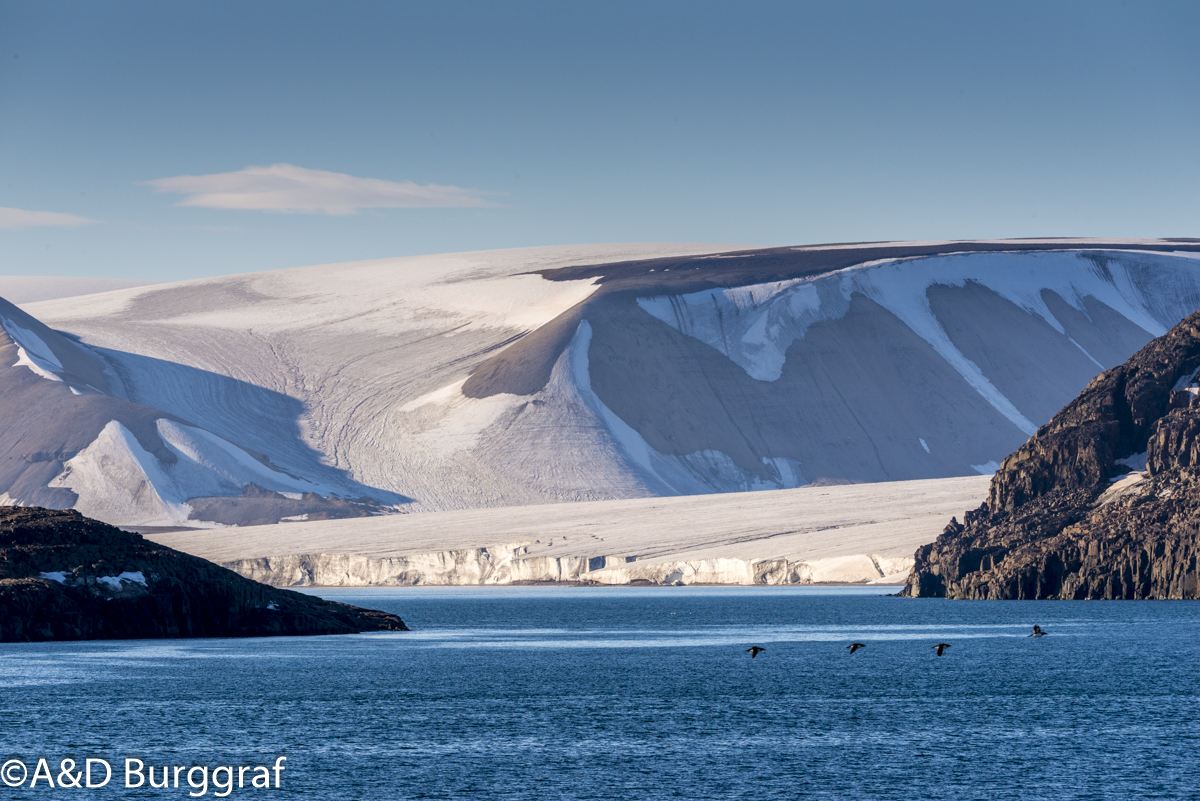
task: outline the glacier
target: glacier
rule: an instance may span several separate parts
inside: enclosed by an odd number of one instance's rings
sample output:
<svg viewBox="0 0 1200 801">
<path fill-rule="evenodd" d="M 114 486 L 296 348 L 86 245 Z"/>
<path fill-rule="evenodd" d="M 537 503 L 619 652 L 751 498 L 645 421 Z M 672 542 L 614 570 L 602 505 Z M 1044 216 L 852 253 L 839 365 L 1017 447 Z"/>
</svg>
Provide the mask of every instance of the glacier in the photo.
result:
<svg viewBox="0 0 1200 801">
<path fill-rule="evenodd" d="M 1194 242 L 1047 240 L 1014 242 L 911 243 L 760 249 L 701 244 L 571 246 L 413 257 L 297 268 L 128 288 L 1 308 L 8 442 L 0 448 L 0 493 L 7 502 L 72 507 L 121 525 L 213 528 L 269 520 L 315 520 L 330 515 L 478 509 L 950 478 L 986 474 L 1100 370 L 1116 364 L 1200 303 L 1200 268 Z"/>
<path fill-rule="evenodd" d="M 898 583 L 911 566 L 914 548 L 935 538 L 951 515 L 960 515 L 987 495 L 988 478 L 974 477 L 686 496 L 509 507 L 192 531 L 159 531 L 146 534 L 155 541 L 220 563 L 250 578 L 280 586 L 393 586 L 540 583 L 545 582 L 625 585 L 869 583 Z"/>
</svg>

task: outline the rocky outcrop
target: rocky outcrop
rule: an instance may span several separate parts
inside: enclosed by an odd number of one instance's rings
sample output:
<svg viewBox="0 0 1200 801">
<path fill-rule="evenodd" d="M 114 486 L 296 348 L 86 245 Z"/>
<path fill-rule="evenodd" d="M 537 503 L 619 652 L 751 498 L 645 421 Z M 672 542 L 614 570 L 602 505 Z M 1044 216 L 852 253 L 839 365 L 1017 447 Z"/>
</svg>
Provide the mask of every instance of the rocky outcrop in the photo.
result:
<svg viewBox="0 0 1200 801">
<path fill-rule="evenodd" d="M 936 542 L 919 549 L 904 592 L 908 596 L 977 599 L 1200 599 L 1200 383 L 1200 315 L 1197 311 L 1121 365 L 1102 374 L 1015 453 L 1007 457 L 992 482 L 988 500 L 960 523 L 953 519 Z"/>
<path fill-rule="evenodd" d="M 260 584 L 200 558 L 181 553 L 70 511 L 9 507 L 0 509 L 0 641 L 307 635 L 407 630 L 400 617 L 350 606 Z"/>
</svg>

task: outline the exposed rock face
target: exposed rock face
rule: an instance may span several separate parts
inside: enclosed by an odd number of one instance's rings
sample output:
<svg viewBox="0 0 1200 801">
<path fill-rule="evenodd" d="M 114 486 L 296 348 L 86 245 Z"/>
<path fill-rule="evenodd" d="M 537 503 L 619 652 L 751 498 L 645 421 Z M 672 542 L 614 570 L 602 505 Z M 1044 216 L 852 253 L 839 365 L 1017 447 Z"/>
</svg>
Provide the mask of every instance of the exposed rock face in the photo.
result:
<svg viewBox="0 0 1200 801">
<path fill-rule="evenodd" d="M 76 511 L 0 507 L 0 641 L 304 635 L 408 630 L 399 616 L 362 609 L 260 584 L 202 559 L 173 550 L 83 516 Z"/>
<path fill-rule="evenodd" d="M 992 482 L 988 501 L 965 516 L 963 524 L 953 519 L 937 541 L 919 549 L 904 593 L 909 596 L 975 599 L 1200 599 L 1200 384 L 1200 315 L 1197 311 L 1121 365 L 1102 374 L 1015 453 L 1007 457 Z M 1145 471 L 1136 473 L 1144 453 Z"/>
</svg>

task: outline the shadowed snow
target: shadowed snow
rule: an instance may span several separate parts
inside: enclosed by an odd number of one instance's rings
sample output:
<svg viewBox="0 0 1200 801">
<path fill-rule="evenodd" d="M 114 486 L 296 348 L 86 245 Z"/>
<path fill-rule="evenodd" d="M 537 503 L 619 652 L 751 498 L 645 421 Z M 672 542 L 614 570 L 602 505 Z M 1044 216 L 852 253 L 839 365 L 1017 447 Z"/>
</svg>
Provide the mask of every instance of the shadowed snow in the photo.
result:
<svg viewBox="0 0 1200 801">
<path fill-rule="evenodd" d="M 64 365 L 62 395 L 96 406 L 83 426 L 46 381 L 23 366 L 12 371 L 46 386 L 36 390 L 16 381 L 25 405 L 36 391 L 54 431 L 74 431 L 69 442 L 10 449 L 8 462 L 0 460 L 0 492 L 22 503 L 42 498 L 69 505 L 80 489 L 97 499 L 92 507 L 135 512 L 132 495 L 85 479 L 84 462 L 105 453 L 134 484 L 139 473 L 156 488 L 143 499 L 164 520 L 177 520 L 190 500 L 229 497 L 259 486 L 244 508 L 312 519 L 315 508 L 285 505 L 269 493 L 318 492 L 416 512 L 844 483 L 927 479 L 987 473 L 1101 369 L 1114 365 L 1200 304 L 1200 263 L 1177 242 L 1060 241 L 888 244 L 742 251 L 714 245 L 604 245 L 453 254 L 298 268 L 161 285 L 33 304 L 27 308 L 80 340 L 79 344 L 15 315 L 9 319 L 39 337 Z M 67 346 L 107 367 L 111 399 L 98 401 L 63 354 Z M 72 478 L 54 478 L 93 444 L 111 420 L 128 431 L 71 465 Z M 238 522 L 232 503 L 205 519 Z M 112 397 L 138 408 L 108 412 Z"/>
</svg>

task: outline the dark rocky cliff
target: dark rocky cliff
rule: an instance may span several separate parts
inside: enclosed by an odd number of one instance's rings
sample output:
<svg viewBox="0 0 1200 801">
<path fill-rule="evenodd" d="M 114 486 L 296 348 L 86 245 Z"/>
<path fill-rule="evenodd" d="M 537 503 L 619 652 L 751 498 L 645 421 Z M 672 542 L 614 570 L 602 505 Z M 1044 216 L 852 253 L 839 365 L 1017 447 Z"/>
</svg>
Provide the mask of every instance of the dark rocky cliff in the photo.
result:
<svg viewBox="0 0 1200 801">
<path fill-rule="evenodd" d="M 71 511 L 0 507 L 0 641 L 307 635 L 408 630 L 398 616 L 366 610 L 260 584 L 205 560 L 170 549 Z"/>
<path fill-rule="evenodd" d="M 1200 315 L 1197 311 L 1121 365 L 1102 374 L 1015 453 L 1007 457 L 992 481 L 988 500 L 960 523 L 953 519 L 935 542 L 919 549 L 904 595 L 972 599 L 1199 599 L 1200 515 L 1200 390 Z"/>
</svg>

